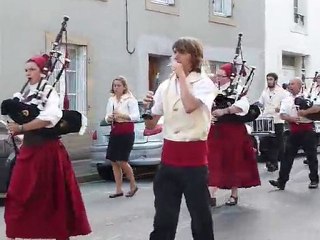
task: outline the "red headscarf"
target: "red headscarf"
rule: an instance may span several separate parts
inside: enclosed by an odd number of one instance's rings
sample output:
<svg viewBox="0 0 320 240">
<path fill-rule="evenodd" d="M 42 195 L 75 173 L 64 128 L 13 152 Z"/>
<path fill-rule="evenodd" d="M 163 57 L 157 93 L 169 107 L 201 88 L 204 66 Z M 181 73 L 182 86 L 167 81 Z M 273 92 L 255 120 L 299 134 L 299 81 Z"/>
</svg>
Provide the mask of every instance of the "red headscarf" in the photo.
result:
<svg viewBox="0 0 320 240">
<path fill-rule="evenodd" d="M 43 69 L 46 65 L 47 61 L 49 60 L 49 56 L 46 54 L 42 54 L 44 55 L 39 55 L 31 57 L 27 62 L 32 62 L 36 63 L 38 67 L 39 67 L 42 72 L 43 70 Z"/>
<path fill-rule="evenodd" d="M 231 77 L 233 67 L 231 63 L 227 63 L 222 65 L 221 64 L 220 69 L 225 71 L 226 75 L 226 76 L 230 78 L 230 75 Z"/>
</svg>

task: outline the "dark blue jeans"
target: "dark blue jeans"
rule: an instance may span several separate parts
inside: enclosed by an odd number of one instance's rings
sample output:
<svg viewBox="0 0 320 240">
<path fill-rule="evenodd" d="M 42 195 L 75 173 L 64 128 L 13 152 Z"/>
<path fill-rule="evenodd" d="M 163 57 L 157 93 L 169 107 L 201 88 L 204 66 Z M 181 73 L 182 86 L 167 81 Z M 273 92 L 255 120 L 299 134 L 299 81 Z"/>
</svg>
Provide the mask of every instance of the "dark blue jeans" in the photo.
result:
<svg viewBox="0 0 320 240">
<path fill-rule="evenodd" d="M 195 240 L 214 240 L 212 216 L 209 204 L 209 194 L 207 186 L 207 173 L 208 171 L 206 166 L 196 167 L 173 167 L 161 165 L 154 179 L 155 211 L 156 211 L 154 219 L 154 229 L 150 235 L 150 240 L 174 240 L 179 217 L 182 195 L 184 195 L 191 218 L 191 226 L 193 238 Z"/>
</svg>

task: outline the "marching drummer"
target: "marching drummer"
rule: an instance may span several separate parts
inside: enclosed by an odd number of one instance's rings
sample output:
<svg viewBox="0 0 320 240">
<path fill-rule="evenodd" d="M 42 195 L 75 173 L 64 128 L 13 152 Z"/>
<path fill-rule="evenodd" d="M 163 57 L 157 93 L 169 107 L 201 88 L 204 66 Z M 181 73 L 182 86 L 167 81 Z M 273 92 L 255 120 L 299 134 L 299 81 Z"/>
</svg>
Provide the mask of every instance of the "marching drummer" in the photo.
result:
<svg viewBox="0 0 320 240">
<path fill-rule="evenodd" d="M 280 112 L 280 105 L 282 100 L 290 94 L 277 84 L 278 79 L 278 75 L 275 73 L 268 73 L 266 76 L 267 83 L 267 87 L 263 90 L 261 95 L 259 99 L 259 102 L 263 108 L 262 117 L 269 117 L 273 118 L 275 134 L 272 136 L 266 136 L 262 138 L 260 143 L 261 149 L 261 155 L 266 162 L 267 171 L 272 172 L 278 170 L 278 162 L 283 156 L 283 141 L 284 121 L 280 117 L 279 110 Z"/>
<path fill-rule="evenodd" d="M 281 161 L 279 176 L 277 180 L 269 180 L 270 184 L 284 191 L 287 181 L 289 180 L 289 176 L 293 163 L 294 159 L 297 154 L 299 148 L 302 147 L 309 161 L 309 166 L 310 172 L 309 176 L 310 180 L 309 188 L 311 189 L 318 188 L 319 178 L 318 171 L 317 148 L 317 136 L 313 126 L 313 122 L 305 117 L 308 114 L 320 110 L 317 105 L 306 110 L 299 110 L 299 106 L 295 105 L 295 99 L 300 96 L 302 81 L 298 78 L 293 78 L 289 84 L 289 91 L 292 93 L 282 101 L 280 109 L 280 118 L 289 123 L 290 134 L 286 140 L 285 149 L 285 157 Z"/>
</svg>

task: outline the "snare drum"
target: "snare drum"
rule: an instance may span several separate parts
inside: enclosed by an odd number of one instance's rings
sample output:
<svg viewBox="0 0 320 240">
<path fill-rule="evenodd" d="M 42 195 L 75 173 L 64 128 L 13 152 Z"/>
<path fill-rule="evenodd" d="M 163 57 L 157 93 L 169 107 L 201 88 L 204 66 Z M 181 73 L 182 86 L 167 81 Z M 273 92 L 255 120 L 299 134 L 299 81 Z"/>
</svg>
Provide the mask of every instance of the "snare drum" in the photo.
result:
<svg viewBox="0 0 320 240">
<path fill-rule="evenodd" d="M 275 134 L 274 121 L 273 117 L 259 117 L 251 123 L 252 130 L 252 134 L 257 135 L 266 135 Z"/>
</svg>

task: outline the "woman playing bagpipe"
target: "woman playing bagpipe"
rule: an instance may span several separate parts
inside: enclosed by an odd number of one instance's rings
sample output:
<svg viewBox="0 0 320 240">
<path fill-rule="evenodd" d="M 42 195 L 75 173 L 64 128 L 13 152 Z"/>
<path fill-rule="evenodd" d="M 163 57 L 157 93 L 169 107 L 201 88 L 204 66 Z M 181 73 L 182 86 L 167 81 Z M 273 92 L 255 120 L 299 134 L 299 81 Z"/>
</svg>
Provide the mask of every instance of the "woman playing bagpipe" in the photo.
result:
<svg viewBox="0 0 320 240">
<path fill-rule="evenodd" d="M 30 104 L 38 94 L 37 100 L 45 100 L 38 115 L 31 121 L 24 123 L 12 122 L 8 124 L 8 130 L 13 135 L 20 134 L 24 134 L 24 140 L 18 154 L 7 193 L 4 216 L 6 225 L 6 234 L 9 239 L 21 238 L 34 239 L 53 239 L 66 240 L 71 236 L 86 235 L 91 232 L 84 205 L 79 188 L 67 151 L 59 139 L 61 132 L 55 131 L 57 124 L 62 122 L 63 112 L 59 106 L 59 97 L 56 91 L 44 81 L 40 83 L 43 78 L 43 74 L 50 60 L 48 55 L 30 57 L 25 64 L 25 71 L 27 79 L 27 83 L 22 94 L 16 94 L 15 96 L 19 95 L 20 102 L 16 101 L 21 107 Z M 1 107 L 2 113 L 11 116 L 15 116 L 6 111 L 13 111 L 14 104 L 9 100 L 4 100 Z M 23 110 L 26 117 L 29 113 L 28 110 Z M 8 108 L 8 101 L 13 105 Z M 43 93 L 39 93 L 39 89 L 43 89 Z M 15 111 L 20 111 L 17 106 Z"/>
<path fill-rule="evenodd" d="M 245 122 L 253 121 L 260 113 L 258 108 L 250 105 L 246 96 L 244 96 L 244 91 L 240 84 L 231 81 L 245 72 L 244 65 L 242 66 L 239 75 L 236 69 L 236 62 L 225 64 L 221 66 L 216 75 L 214 81 L 220 90 L 221 94 L 219 94 L 215 100 L 214 107 L 212 112 L 213 122 L 208 137 L 208 149 L 209 187 L 211 195 L 211 205 L 215 207 L 216 203 L 215 192 L 217 188 L 226 189 L 231 189 L 231 194 L 229 198 L 225 204 L 231 206 L 237 204 L 238 200 L 238 188 L 246 188 L 260 185 L 260 180 L 254 151 L 252 143 L 246 129 Z M 247 78 L 247 82 L 252 81 L 253 69 L 251 71 Z"/>
</svg>

